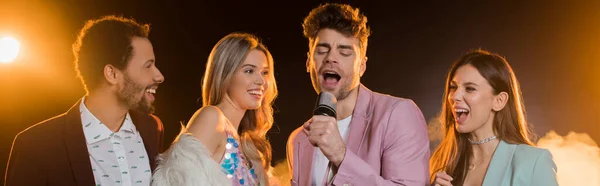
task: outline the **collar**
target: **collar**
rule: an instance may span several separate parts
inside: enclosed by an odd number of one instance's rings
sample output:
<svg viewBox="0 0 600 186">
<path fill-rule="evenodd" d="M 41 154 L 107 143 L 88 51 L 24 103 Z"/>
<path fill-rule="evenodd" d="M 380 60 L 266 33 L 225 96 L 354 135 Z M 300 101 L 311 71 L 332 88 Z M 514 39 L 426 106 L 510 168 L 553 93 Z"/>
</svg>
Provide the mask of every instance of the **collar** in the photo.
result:
<svg viewBox="0 0 600 186">
<path fill-rule="evenodd" d="M 110 137 L 115 134 L 111 130 L 92 114 L 84 104 L 85 97 L 81 100 L 79 108 L 84 132 L 87 144 L 92 144 L 101 141 Z M 119 131 L 123 131 L 127 133 L 134 134 L 136 130 L 135 126 L 132 121 L 129 112 L 127 114 L 124 121 Z"/>
</svg>

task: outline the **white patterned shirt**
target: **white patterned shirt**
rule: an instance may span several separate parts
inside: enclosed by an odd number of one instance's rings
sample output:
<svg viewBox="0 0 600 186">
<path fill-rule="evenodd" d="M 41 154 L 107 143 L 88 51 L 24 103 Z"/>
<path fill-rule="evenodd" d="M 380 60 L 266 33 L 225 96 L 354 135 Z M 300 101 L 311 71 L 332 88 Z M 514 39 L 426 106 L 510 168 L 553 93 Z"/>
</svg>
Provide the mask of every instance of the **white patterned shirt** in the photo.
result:
<svg viewBox="0 0 600 186">
<path fill-rule="evenodd" d="M 127 186 L 150 185 L 151 175 L 151 171 L 148 156 L 144 144 L 140 135 L 132 121 L 129 112 L 118 132 L 113 132 L 105 125 L 100 122 L 87 108 L 84 103 L 84 97 L 80 105 L 81 120 L 94 176 L 95 180 L 96 186 Z"/>
</svg>

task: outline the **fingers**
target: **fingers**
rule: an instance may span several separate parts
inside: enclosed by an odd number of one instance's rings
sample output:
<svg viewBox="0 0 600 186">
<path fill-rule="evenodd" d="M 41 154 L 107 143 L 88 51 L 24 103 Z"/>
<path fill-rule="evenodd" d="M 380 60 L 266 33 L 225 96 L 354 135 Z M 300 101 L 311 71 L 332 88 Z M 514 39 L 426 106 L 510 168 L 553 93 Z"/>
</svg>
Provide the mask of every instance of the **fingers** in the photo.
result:
<svg viewBox="0 0 600 186">
<path fill-rule="evenodd" d="M 311 130 L 317 128 L 326 128 L 337 129 L 337 121 L 333 120 L 334 121 L 327 120 L 329 121 L 316 120 L 312 120 L 310 124 L 309 125 L 309 130 Z"/>
<path fill-rule="evenodd" d="M 313 146 L 317 146 L 321 143 L 323 143 L 330 134 L 337 133 L 339 134 L 337 126 L 337 122 L 335 118 L 327 116 L 313 116 L 312 118 L 303 124 L 304 132 L 309 136 L 309 140 Z"/>
<path fill-rule="evenodd" d="M 434 185 L 437 186 L 452 186 L 451 182 L 447 180 L 445 180 L 441 178 L 436 178 L 435 183 Z"/>
<path fill-rule="evenodd" d="M 439 186 L 452 186 L 451 182 L 453 179 L 453 178 L 444 172 L 439 172 L 435 174 L 437 175 L 436 176 L 435 183 L 434 185 Z"/>
<path fill-rule="evenodd" d="M 330 134 L 332 130 L 328 128 L 323 126 L 324 125 L 318 125 L 321 123 L 312 123 L 308 130 L 307 131 L 308 138 L 310 142 L 313 146 L 318 146 L 323 143 L 326 143 L 326 137 Z"/>
<path fill-rule="evenodd" d="M 310 122 L 309 122 L 310 120 L 306 122 L 301 126 L 303 127 L 303 131 L 308 135 L 310 132 Z"/>
<path fill-rule="evenodd" d="M 333 132 L 334 131 L 328 128 L 315 128 L 311 127 L 311 129 L 308 133 L 309 141 L 314 145 L 324 144 L 328 143 L 329 140 L 328 139 L 331 133 L 332 134 Z"/>
<path fill-rule="evenodd" d="M 310 119 L 303 124 L 304 129 L 306 130 L 310 130 L 310 126 L 312 121 L 312 118 Z"/>
<path fill-rule="evenodd" d="M 318 147 L 322 137 L 320 136 L 309 136 L 308 139 L 311 144 L 316 147 Z"/>
<path fill-rule="evenodd" d="M 331 133 L 331 131 L 329 129 L 325 128 L 312 128 L 309 132 L 308 136 L 319 136 Z"/>
<path fill-rule="evenodd" d="M 316 115 L 312 117 L 311 120 L 315 122 L 332 122 L 336 123 L 337 122 L 336 118 L 330 116 L 326 116 Z"/>
<path fill-rule="evenodd" d="M 307 132 L 315 128 L 323 128 L 327 127 L 330 128 L 336 128 L 337 130 L 337 121 L 335 118 L 327 116 L 313 116 L 313 117 L 303 124 L 304 130 Z"/>
<path fill-rule="evenodd" d="M 437 174 L 436 172 L 436 177 L 439 177 L 449 181 L 452 181 L 453 179 L 452 177 L 445 172 L 438 172 Z"/>
</svg>

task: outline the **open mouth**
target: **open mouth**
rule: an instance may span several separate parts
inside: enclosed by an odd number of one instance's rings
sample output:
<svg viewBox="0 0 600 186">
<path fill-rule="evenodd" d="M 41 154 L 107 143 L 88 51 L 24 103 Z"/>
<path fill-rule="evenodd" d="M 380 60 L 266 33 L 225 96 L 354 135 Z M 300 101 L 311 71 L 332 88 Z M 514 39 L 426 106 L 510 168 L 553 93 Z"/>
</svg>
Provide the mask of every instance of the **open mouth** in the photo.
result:
<svg viewBox="0 0 600 186">
<path fill-rule="evenodd" d="M 335 87 L 338 83 L 340 81 L 341 77 L 337 72 L 333 71 L 324 71 L 322 75 L 324 82 L 324 86 L 330 88 L 331 88 Z"/>
<path fill-rule="evenodd" d="M 156 89 L 158 88 L 154 87 L 156 88 L 148 88 L 147 87 L 145 96 L 147 96 L 148 100 L 153 101 L 154 101 L 155 97 L 154 98 L 154 94 L 156 94 Z"/>
<path fill-rule="evenodd" d="M 467 118 L 468 114 L 470 113 L 469 110 L 462 108 L 455 108 L 454 110 L 456 121 L 460 124 L 464 122 Z"/>
<path fill-rule="evenodd" d="M 258 89 L 250 89 L 252 90 L 248 90 L 248 93 L 252 96 L 258 99 L 261 99 L 263 97 L 263 93 L 264 94 L 262 90 Z"/>
</svg>

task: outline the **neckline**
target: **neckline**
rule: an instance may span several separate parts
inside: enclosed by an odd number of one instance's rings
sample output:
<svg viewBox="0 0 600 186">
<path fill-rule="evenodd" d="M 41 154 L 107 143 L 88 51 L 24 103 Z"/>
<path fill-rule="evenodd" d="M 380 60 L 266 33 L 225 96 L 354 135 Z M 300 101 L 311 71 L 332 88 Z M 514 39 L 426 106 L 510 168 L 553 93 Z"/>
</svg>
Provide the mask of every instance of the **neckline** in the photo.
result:
<svg viewBox="0 0 600 186">
<path fill-rule="evenodd" d="M 506 143 L 502 140 L 501 139 L 499 143 L 497 146 L 494 151 L 494 152 L 491 157 L 490 162 L 484 176 L 484 179 L 481 186 L 486 185 L 486 180 L 490 179 L 488 177 L 490 170 L 494 171 L 497 163 L 495 162 L 500 161 L 499 158 L 499 156 L 500 154 L 498 154 L 500 151 L 505 151 Z M 501 152 L 503 153 L 505 152 Z M 507 153 L 506 155 L 508 155 Z M 495 173 L 494 175 L 496 175 Z M 505 154 L 502 154 L 503 155 Z M 490 169 L 491 168 L 493 169 Z"/>
</svg>

